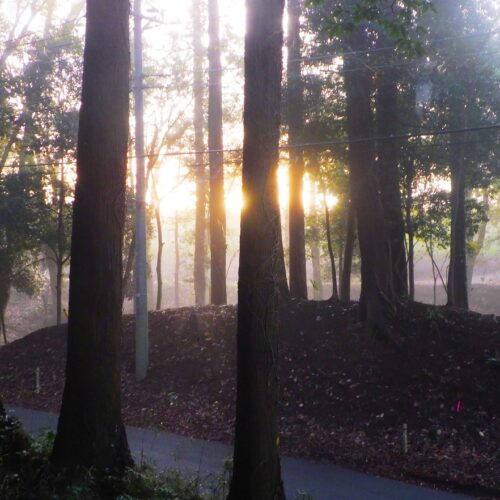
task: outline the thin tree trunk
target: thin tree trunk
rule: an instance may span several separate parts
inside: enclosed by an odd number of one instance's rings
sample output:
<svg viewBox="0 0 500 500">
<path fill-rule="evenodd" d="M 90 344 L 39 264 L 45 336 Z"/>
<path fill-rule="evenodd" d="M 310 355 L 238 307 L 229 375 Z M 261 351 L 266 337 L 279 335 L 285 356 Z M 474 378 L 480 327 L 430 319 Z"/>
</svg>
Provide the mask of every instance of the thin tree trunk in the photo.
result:
<svg viewBox="0 0 500 500">
<path fill-rule="evenodd" d="M 448 306 L 457 307 L 463 309 L 468 309 L 467 266 L 466 247 L 465 180 L 464 156 L 465 152 L 463 142 L 465 138 L 453 133 L 451 140 L 450 166 L 451 174 L 451 203 L 452 211 L 451 232 L 450 263 L 448 279 Z M 459 123 L 463 125 L 464 121 L 462 119 Z"/>
<path fill-rule="evenodd" d="M 305 227 L 303 197 L 304 159 L 303 150 L 292 148 L 289 152 L 290 159 L 289 170 L 290 187 L 289 194 L 289 270 L 290 295 L 293 298 L 307 299 L 307 287 L 305 237 Z M 304 89 L 301 72 L 301 50 L 300 17 L 302 9 L 302 0 L 287 0 L 288 24 L 287 44 L 288 50 L 287 73 L 287 107 L 288 139 L 290 144 L 297 144 L 302 142 L 302 134 L 304 123 L 304 110 L 303 99 Z"/>
<path fill-rule="evenodd" d="M 489 219 L 487 217 L 481 221 L 479 227 L 477 234 L 477 238 L 470 243 L 467 247 L 468 248 L 467 263 L 467 274 L 468 290 L 472 290 L 472 281 L 477 258 L 482 250 L 486 239 L 486 232 Z M 483 204 L 486 211 L 486 216 L 488 216 L 489 212 L 490 203 L 488 190 L 486 188 L 483 193 Z"/>
<path fill-rule="evenodd" d="M 152 172 L 153 188 L 153 193 L 155 204 L 155 218 L 157 229 L 157 242 L 158 240 L 156 268 L 157 282 L 156 311 L 161 310 L 162 304 L 163 289 L 162 268 L 162 260 L 164 243 L 163 238 L 163 232 L 161 215 L 160 200 L 158 193 L 157 184 L 158 180 L 156 175 Z"/>
<path fill-rule="evenodd" d="M 414 302 L 415 299 L 415 272 L 414 263 L 415 241 L 414 226 L 412 217 L 413 201 L 413 183 L 415 172 L 413 161 L 409 160 L 408 162 L 406 176 L 406 201 L 405 205 L 406 223 L 406 228 L 408 235 L 408 269 L 409 291 L 409 299 Z"/>
<path fill-rule="evenodd" d="M 204 52 L 202 44 L 202 24 L 201 17 L 202 5 L 200 0 L 192 0 L 193 38 L 193 48 L 194 52 L 193 63 L 194 122 L 194 147 L 197 152 L 195 156 L 196 198 L 195 229 L 194 274 L 195 305 L 200 306 L 206 304 L 206 276 L 205 272 L 206 250 L 205 234 L 206 228 L 206 199 L 207 195 L 206 180 L 206 169 L 204 163 L 204 136 L 203 87 L 204 83 L 203 74 L 203 64 Z"/>
<path fill-rule="evenodd" d="M 376 177 L 374 173 L 374 163 L 375 159 L 373 142 L 366 139 L 373 136 L 373 124 L 371 106 L 371 73 L 357 56 L 346 56 L 344 66 L 344 81 L 347 104 L 346 112 L 348 136 L 350 141 L 364 139 L 364 141 L 349 145 L 349 163 L 353 200 L 357 216 L 358 235 L 361 257 L 361 267 L 362 289 L 360 303 L 361 318 L 367 321 L 370 328 L 393 340 L 391 333 L 392 320 L 395 308 L 390 250 L 386 236 L 382 204 L 380 198 Z M 366 34 L 361 28 L 350 35 L 347 46 L 349 51 L 367 50 Z"/>
<path fill-rule="evenodd" d="M 226 277 L 226 221 L 224 187 L 223 132 L 222 81 L 222 72 L 219 33 L 219 15 L 218 0 L 208 0 L 208 13 L 209 47 L 208 51 L 209 67 L 209 98 L 208 121 L 208 136 L 210 172 L 210 196 L 209 200 L 210 212 L 211 288 L 211 304 L 227 304 Z"/>
<path fill-rule="evenodd" d="M 380 181 L 380 192 L 389 242 L 392 262 L 392 272 L 394 292 L 398 298 L 404 299 L 408 298 L 408 282 L 405 237 L 405 225 L 401 200 L 399 162 L 401 155 L 401 148 L 396 140 L 382 140 L 377 143 L 378 155 L 378 173 Z M 377 80 L 377 135 L 381 137 L 390 137 L 398 134 L 398 101 L 397 74 L 395 70 L 388 68 L 379 73 Z"/>
<path fill-rule="evenodd" d="M 56 269 L 57 267 L 56 288 L 57 298 L 56 315 L 57 325 L 59 326 L 62 321 L 62 288 L 63 278 L 64 256 L 64 242 L 65 238 L 64 229 L 64 215 L 65 193 L 64 163 L 61 164 L 60 188 L 59 187 L 58 213 L 57 242 Z"/>
<path fill-rule="evenodd" d="M 356 235 L 355 228 L 355 211 L 352 196 L 348 203 L 346 213 L 346 236 L 343 261 L 343 265 L 340 284 L 340 300 L 344 302 L 350 302 L 351 298 L 351 283 L 352 265 Z"/>
<path fill-rule="evenodd" d="M 132 285 L 132 272 L 135 259 L 136 237 L 135 230 L 134 230 L 128 251 L 123 279 L 122 304 L 127 296 L 129 296 L 131 290 L 130 289 Z"/>
<path fill-rule="evenodd" d="M 119 353 L 120 347 L 122 306 L 122 243 L 124 220 L 129 108 L 129 3 L 121 0 L 87 0 L 87 19 L 83 77 L 82 104 L 80 115 L 77 157 L 77 177 L 74 207 L 70 275 L 70 291 L 66 380 L 56 438 L 51 461 L 58 466 L 71 468 L 92 467 L 103 473 L 121 473 L 132 463 L 124 427 L 121 418 L 120 375 Z"/>
<path fill-rule="evenodd" d="M 247 0 L 247 32 L 245 46 L 245 88 L 243 174 L 243 193 L 246 201 L 241 220 L 237 334 L 237 389 L 234 467 L 228 500 L 284 500 L 284 493 L 278 448 L 277 413 L 278 384 L 277 359 L 279 288 L 283 278 L 280 211 L 278 197 L 277 172 L 279 153 L 280 117 L 284 0 Z"/>
<path fill-rule="evenodd" d="M 178 213 L 176 209 L 175 213 L 174 232 L 175 261 L 174 284 L 174 295 L 175 307 L 179 307 L 180 303 L 180 292 L 179 288 L 180 268 L 180 260 L 179 237 L 179 224 Z"/>
<path fill-rule="evenodd" d="M 311 217 L 312 221 L 311 226 L 311 255 L 313 274 L 313 294 L 314 300 L 323 300 L 323 287 L 321 271 L 321 254 L 319 242 L 320 240 L 320 230 L 318 220 L 316 201 L 316 191 L 317 189 L 316 182 L 311 181 Z"/>
<path fill-rule="evenodd" d="M 330 215 L 327 203 L 325 190 L 323 188 L 323 198 L 325 218 L 326 230 L 327 244 L 329 255 L 331 267 L 332 289 L 332 293 L 331 300 L 336 301 L 340 300 L 339 299 L 337 281 L 337 276 L 335 262 L 334 252 L 332 242 Z"/>
<path fill-rule="evenodd" d="M 57 269 L 56 286 L 56 293 L 57 297 L 56 308 L 56 324 L 59 326 L 62 322 L 62 293 L 63 271 L 63 265 L 59 260 L 56 265 Z"/>
</svg>

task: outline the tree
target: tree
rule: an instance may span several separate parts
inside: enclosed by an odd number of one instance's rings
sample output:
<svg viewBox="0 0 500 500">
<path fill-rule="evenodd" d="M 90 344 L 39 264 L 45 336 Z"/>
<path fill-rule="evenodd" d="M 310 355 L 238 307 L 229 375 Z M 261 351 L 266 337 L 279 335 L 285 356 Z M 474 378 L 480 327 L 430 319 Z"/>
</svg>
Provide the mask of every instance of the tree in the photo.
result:
<svg viewBox="0 0 500 500">
<path fill-rule="evenodd" d="M 307 284 L 305 246 L 305 228 L 303 198 L 304 157 L 303 151 L 299 148 L 292 147 L 289 152 L 290 160 L 289 176 L 290 180 L 289 211 L 289 269 L 290 297 L 307 299 Z M 291 146 L 302 142 L 304 119 L 304 91 L 301 72 L 301 49 L 300 18 L 302 7 L 302 0 L 288 0 L 287 4 L 288 22 L 288 29 L 287 44 L 288 48 L 287 71 L 287 105 L 288 139 Z"/>
<path fill-rule="evenodd" d="M 7 307 L 9 302 L 11 287 L 32 296 L 37 288 L 36 264 L 40 261 L 36 254 L 39 242 L 36 234 L 40 226 L 40 214 L 39 207 L 44 205 L 43 177 L 40 172 L 28 172 L 23 170 L 5 175 L 0 178 L 0 329 L 5 343 L 7 343 L 7 336 L 5 320 Z"/>
<path fill-rule="evenodd" d="M 401 147 L 395 139 L 378 140 L 377 148 L 378 152 L 378 172 L 381 198 L 391 253 L 393 285 L 395 296 L 404 300 L 408 295 L 408 280 L 404 223 L 401 197 L 399 164 L 401 159 Z M 383 138 L 399 135 L 398 72 L 393 68 L 388 67 L 379 71 L 376 76 L 376 126 L 377 136 Z M 380 34 L 379 43 L 382 47 L 387 47 L 390 42 L 387 36 Z M 391 66 L 387 58 L 383 57 L 380 65 Z M 392 50 L 389 55 L 396 54 Z"/>
<path fill-rule="evenodd" d="M 211 303 L 219 305 L 227 303 L 226 282 L 226 221 L 224 191 L 223 123 L 222 92 L 222 73 L 219 32 L 219 15 L 218 0 L 208 0 L 208 20 L 209 42 L 208 52 L 209 68 L 209 94 L 208 117 L 208 138 L 210 173 L 210 195 L 209 199 L 210 225 L 211 273 Z"/>
<path fill-rule="evenodd" d="M 194 265 L 194 275 L 195 305 L 202 305 L 206 304 L 205 245 L 206 217 L 205 213 L 207 192 L 205 160 L 203 152 L 204 148 L 204 113 L 203 109 L 204 97 L 203 63 L 204 53 L 202 43 L 201 0 L 192 0 L 193 40 L 193 78 L 194 114 L 193 118 L 194 134 L 195 163 L 196 195 L 195 236 Z"/>
<path fill-rule="evenodd" d="M 65 467 L 94 467 L 101 471 L 122 471 L 132 462 L 121 416 L 119 361 L 119 345 L 121 333 L 122 275 L 122 239 L 123 235 L 128 134 L 129 100 L 129 50 L 128 27 L 129 3 L 123 0 L 88 0 L 82 95 L 77 154 L 77 176 L 74 207 L 71 255 L 68 342 L 65 386 L 57 433 L 52 456 L 53 464 Z"/>
<path fill-rule="evenodd" d="M 284 0 L 247 0 L 247 31 L 245 45 L 245 94 L 244 117 L 243 184 L 244 207 L 241 220 L 237 334 L 237 392 L 234 467 L 229 496 L 230 500 L 266 500 L 285 498 L 281 479 L 276 412 L 278 394 L 277 363 L 278 307 L 282 276 L 281 230 L 277 178 L 281 88 Z"/>
<path fill-rule="evenodd" d="M 349 160 L 352 200 L 356 213 L 361 260 L 362 291 L 361 295 L 362 315 L 372 327 L 387 334 L 390 328 L 391 315 L 394 311 L 394 296 L 392 276 L 392 266 L 378 184 L 374 169 L 375 158 L 373 142 L 369 139 L 373 136 L 373 118 L 371 106 L 371 74 L 363 64 L 362 58 L 357 55 L 346 55 L 344 63 L 344 87 L 346 94 L 347 107 L 346 112 L 348 137 L 350 142 L 349 149 Z M 347 37 L 346 50 L 358 51 L 367 49 L 367 34 L 361 26 Z"/>
</svg>

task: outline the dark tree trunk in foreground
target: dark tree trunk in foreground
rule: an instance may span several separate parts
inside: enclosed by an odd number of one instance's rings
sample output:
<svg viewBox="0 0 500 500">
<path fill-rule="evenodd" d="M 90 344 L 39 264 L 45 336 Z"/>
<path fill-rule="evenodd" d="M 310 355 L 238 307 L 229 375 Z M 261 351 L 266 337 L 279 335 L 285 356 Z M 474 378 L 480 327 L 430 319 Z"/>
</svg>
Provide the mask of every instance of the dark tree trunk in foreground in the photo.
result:
<svg viewBox="0 0 500 500">
<path fill-rule="evenodd" d="M 360 302 L 362 319 L 367 321 L 369 326 L 379 332 L 390 336 L 390 320 L 394 311 L 394 298 L 390 252 L 386 236 L 383 210 L 374 169 L 375 158 L 373 141 L 368 139 L 373 136 L 373 123 L 371 107 L 371 73 L 360 60 L 364 56 L 346 56 L 344 80 L 347 104 L 347 122 L 348 136 L 351 143 L 349 147 L 349 161 L 352 199 L 356 212 L 361 261 L 362 290 Z M 358 30 L 349 37 L 348 49 L 357 51 L 367 49 L 365 37 L 362 31 Z"/>
<path fill-rule="evenodd" d="M 448 279 L 448 306 L 457 307 L 463 309 L 468 309 L 467 262 L 466 229 L 465 192 L 465 175 L 464 156 L 465 152 L 463 135 L 452 134 L 451 141 L 450 163 L 451 175 L 451 207 L 452 211 L 451 224 L 451 236 L 450 263 Z"/>
<path fill-rule="evenodd" d="M 222 74 L 219 33 L 219 15 L 218 0 L 208 0 L 208 7 L 209 47 L 208 51 L 209 67 L 209 99 L 208 122 L 208 135 L 210 174 L 210 197 L 209 201 L 210 213 L 211 282 L 211 303 L 219 305 L 227 303 L 226 281 L 226 220 L 224 190 L 223 136 L 222 78 Z"/>
<path fill-rule="evenodd" d="M 396 296 L 403 299 L 408 298 L 408 281 L 406 260 L 405 229 L 401 197 L 399 163 L 401 156 L 401 147 L 397 140 L 380 140 L 378 144 L 378 173 L 380 181 L 380 190 L 385 222 L 391 251 L 393 286 Z M 398 135 L 398 94 L 396 72 L 390 68 L 379 73 L 377 80 L 377 136 L 382 137 L 388 137 Z"/>
<path fill-rule="evenodd" d="M 305 228 L 303 198 L 304 157 L 302 149 L 290 149 L 289 154 L 290 161 L 289 168 L 290 187 L 289 192 L 289 271 L 290 297 L 295 298 L 307 299 L 307 286 L 305 240 Z M 302 142 L 302 132 L 304 119 L 303 100 L 303 85 L 301 71 L 301 45 L 300 28 L 301 0 L 288 0 L 287 4 L 288 20 L 288 34 L 287 39 L 288 51 L 287 74 L 287 109 L 289 144 L 297 144 Z"/>
<path fill-rule="evenodd" d="M 204 81 L 203 64 L 204 52 L 202 44 L 202 25 L 201 16 L 202 6 L 200 0 L 192 0 L 193 36 L 193 47 L 194 51 L 193 64 L 194 123 L 194 149 L 198 152 L 195 156 L 196 200 L 195 227 L 194 272 L 194 280 L 195 302 L 196 306 L 205 305 L 206 301 L 206 276 L 205 272 L 206 248 L 205 236 L 206 228 L 206 208 L 207 184 L 205 162 L 205 155 L 201 153 L 204 149 L 204 116 L 203 107 Z"/>
<path fill-rule="evenodd" d="M 70 274 L 70 290 L 66 381 L 52 460 L 58 466 L 74 468 L 79 466 L 94 467 L 100 471 L 123 471 L 131 462 L 125 429 L 121 419 L 119 349 L 121 333 L 122 285 L 122 239 L 123 235 L 129 111 L 129 42 L 128 37 L 129 3 L 123 0 L 88 0 L 82 98 L 79 127 L 77 177 L 74 208 Z"/>
<path fill-rule="evenodd" d="M 283 39 L 282 24 L 284 0 L 247 0 L 247 32 L 245 46 L 245 96 L 244 119 L 243 186 L 246 205 L 242 212 L 240 243 L 240 265 L 239 269 L 237 351 L 238 364 L 234 467 L 229 496 L 229 500 L 272 500 L 285 498 L 281 479 L 276 411 L 278 394 L 277 366 L 278 308 L 282 260 L 280 249 L 280 237 L 281 229 L 277 179 Z"/>
</svg>

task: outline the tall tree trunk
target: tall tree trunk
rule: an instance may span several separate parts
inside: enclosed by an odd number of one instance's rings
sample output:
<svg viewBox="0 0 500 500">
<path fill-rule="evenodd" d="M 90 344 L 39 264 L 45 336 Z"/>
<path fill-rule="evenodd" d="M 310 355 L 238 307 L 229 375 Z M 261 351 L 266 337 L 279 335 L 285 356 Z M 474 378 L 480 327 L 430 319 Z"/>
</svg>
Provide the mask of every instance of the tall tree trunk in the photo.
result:
<svg viewBox="0 0 500 500">
<path fill-rule="evenodd" d="M 279 155 L 280 117 L 284 0 L 247 0 L 247 31 L 245 45 L 245 95 L 244 118 L 243 189 L 246 205 L 242 212 L 240 243 L 240 259 L 238 293 L 237 362 L 237 390 L 234 467 L 229 496 L 229 500 L 276 500 L 284 498 L 278 449 L 277 413 L 278 383 L 277 358 L 279 289 L 282 278 L 282 254 L 280 244 L 281 226 L 278 196 L 277 173 Z"/>
<path fill-rule="evenodd" d="M 414 264 L 415 242 L 414 225 L 412 217 L 413 201 L 413 183 L 415 174 L 415 170 L 413 160 L 409 159 L 407 164 L 406 173 L 406 200 L 405 204 L 406 222 L 406 228 L 408 235 L 408 269 L 409 291 L 409 299 L 414 302 L 415 299 L 415 268 Z"/>
<path fill-rule="evenodd" d="M 56 323 L 59 327 L 62 321 L 62 291 L 63 279 L 64 257 L 64 243 L 65 239 L 64 228 L 64 216 L 65 194 L 64 164 L 62 162 L 61 166 L 60 185 L 59 189 L 58 212 L 57 237 L 57 245 L 56 266 L 57 270 L 56 283 L 56 293 L 57 297 L 56 314 Z"/>
<path fill-rule="evenodd" d="M 195 304 L 198 306 L 206 304 L 206 276 L 205 272 L 206 250 L 205 234 L 206 230 L 206 199 L 207 195 L 205 159 L 203 153 L 204 147 L 204 113 L 203 109 L 204 101 L 204 79 L 203 64 L 204 52 L 202 44 L 202 23 L 201 19 L 202 5 L 201 0 L 192 0 L 193 40 L 194 55 L 193 60 L 193 84 L 194 106 L 194 147 L 197 152 L 195 156 L 196 198 L 195 229 L 194 270 L 194 280 Z"/>
<path fill-rule="evenodd" d="M 222 82 L 222 73 L 219 32 L 219 15 L 218 0 L 208 0 L 208 19 L 209 41 L 208 55 L 209 65 L 209 98 L 208 121 L 208 135 L 210 174 L 210 196 L 209 200 L 210 220 L 211 282 L 211 304 L 227 304 L 226 277 L 226 220 L 224 190 L 223 131 Z"/>
<path fill-rule="evenodd" d="M 123 276 L 122 295 L 122 304 L 125 299 L 129 295 L 131 291 L 132 281 L 132 272 L 135 259 L 136 237 L 134 230 L 128 251 L 126 260 L 125 269 Z"/>
<path fill-rule="evenodd" d="M 340 300 L 344 302 L 349 302 L 351 299 L 351 283 L 352 265 L 356 235 L 355 226 L 355 212 L 352 195 L 351 198 L 348 202 L 346 213 L 346 235 L 342 270 L 340 284 Z"/>
<path fill-rule="evenodd" d="M 50 303 L 51 307 L 50 312 L 50 324 L 54 324 L 57 323 L 57 275 L 56 256 L 53 250 L 48 246 L 44 246 L 43 251 L 45 256 L 45 260 L 49 274 L 50 296 L 51 301 Z"/>
<path fill-rule="evenodd" d="M 56 465 L 70 468 L 93 467 L 102 472 L 122 472 L 132 463 L 121 413 L 119 353 L 121 332 L 122 278 L 122 242 L 124 218 L 129 108 L 129 3 L 122 0 L 87 0 L 87 19 L 82 92 L 77 157 L 77 178 L 74 207 L 70 275 L 70 291 L 66 380 L 52 460 Z"/>
<path fill-rule="evenodd" d="M 468 309 L 467 267 L 466 248 L 465 180 L 464 157 L 465 152 L 464 147 L 464 137 L 452 133 L 450 148 L 451 192 L 451 206 L 452 210 L 451 223 L 451 235 L 450 262 L 448 280 L 448 306 L 457 307 L 463 309 Z M 459 122 L 462 126 L 464 122 L 462 118 Z"/>
<path fill-rule="evenodd" d="M 155 218 L 157 230 L 157 239 L 158 243 L 157 248 L 156 274 L 157 278 L 156 311 L 161 310 L 162 304 L 163 290 L 162 267 L 162 260 L 164 243 L 163 238 L 163 233 L 161 213 L 160 200 L 157 187 L 158 181 L 157 175 L 153 172 L 152 172 L 153 194 L 155 205 Z"/>
<path fill-rule="evenodd" d="M 302 150 L 293 148 L 289 152 L 290 161 L 289 168 L 290 187 L 289 192 L 289 272 L 290 294 L 291 298 L 300 298 L 307 299 L 307 287 L 305 237 L 305 228 L 303 198 L 304 157 Z M 288 136 L 289 144 L 297 144 L 302 142 L 302 134 L 304 118 L 303 99 L 304 89 L 301 72 L 301 51 L 300 18 L 302 7 L 302 0 L 287 0 L 288 26 L 287 42 L 288 50 L 287 73 L 287 108 Z"/>
<path fill-rule="evenodd" d="M 392 338 L 391 333 L 391 321 L 395 306 L 390 251 L 385 230 L 383 210 L 374 168 L 374 144 L 369 139 L 373 134 L 373 123 L 371 107 L 371 73 L 360 60 L 363 56 L 356 55 L 345 57 L 344 68 L 344 82 L 347 101 L 346 111 L 348 136 L 351 143 L 349 147 L 349 162 L 353 201 L 357 216 L 358 235 L 361 257 L 362 290 L 360 303 L 361 307 L 361 318 L 365 320 L 372 329 Z M 358 51 L 368 49 L 364 31 L 359 29 L 349 36 L 348 50 Z"/>
<path fill-rule="evenodd" d="M 313 296 L 314 300 L 323 300 L 323 285 L 321 271 L 321 254 L 319 242 L 320 242 L 320 230 L 317 211 L 316 198 L 317 186 L 313 179 L 311 185 L 311 242 L 310 246 L 311 250 L 311 256 L 313 275 Z"/>
<path fill-rule="evenodd" d="M 326 198 L 326 192 L 323 187 L 323 199 L 325 218 L 327 244 L 331 267 L 332 289 L 332 293 L 331 300 L 336 301 L 340 300 L 339 299 L 337 281 L 337 277 L 332 239 L 330 218 L 330 214 Z"/>
<path fill-rule="evenodd" d="M 135 241 L 136 245 L 134 274 L 135 282 L 134 304 L 135 312 L 135 373 L 137 381 L 141 381 L 146 377 L 149 364 L 149 346 L 148 303 L 148 283 L 150 276 L 149 272 L 150 267 L 147 255 L 147 226 L 146 201 L 148 172 L 146 174 L 145 161 L 144 105 L 143 51 L 142 14 L 142 0 L 134 0 L 134 85 L 135 139 L 136 168 L 135 223 Z"/>
<path fill-rule="evenodd" d="M 397 297 L 404 299 L 408 297 L 408 280 L 406 259 L 405 232 L 405 225 L 401 198 L 400 183 L 399 161 L 401 157 L 401 148 L 396 140 L 382 140 L 377 143 L 378 153 L 378 173 L 380 181 L 380 192 L 388 238 L 390 246 L 392 265 L 393 289 Z M 397 74 L 394 69 L 385 69 L 378 74 L 377 82 L 376 117 L 378 137 L 388 137 L 398 135 L 398 99 Z"/>
</svg>

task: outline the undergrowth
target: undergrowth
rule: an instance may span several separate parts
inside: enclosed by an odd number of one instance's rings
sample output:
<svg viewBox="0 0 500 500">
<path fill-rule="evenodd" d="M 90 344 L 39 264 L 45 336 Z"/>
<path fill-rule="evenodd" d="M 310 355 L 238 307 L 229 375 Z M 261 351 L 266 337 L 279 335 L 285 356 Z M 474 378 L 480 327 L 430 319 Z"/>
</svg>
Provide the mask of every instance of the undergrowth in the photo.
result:
<svg viewBox="0 0 500 500">
<path fill-rule="evenodd" d="M 58 500 L 105 499 L 128 500 L 138 499 L 165 500 L 217 500 L 222 498 L 225 480 L 213 481 L 210 488 L 203 485 L 199 478 L 188 478 L 174 472 L 163 475 L 156 474 L 151 467 L 145 465 L 128 469 L 122 478 L 98 475 L 92 470 L 83 470 L 70 476 L 66 473 L 51 466 L 49 458 L 55 436 L 51 431 L 37 438 L 31 438 L 25 434 L 17 420 L 7 416 L 0 415 L 0 499 L 5 500 Z"/>
</svg>

